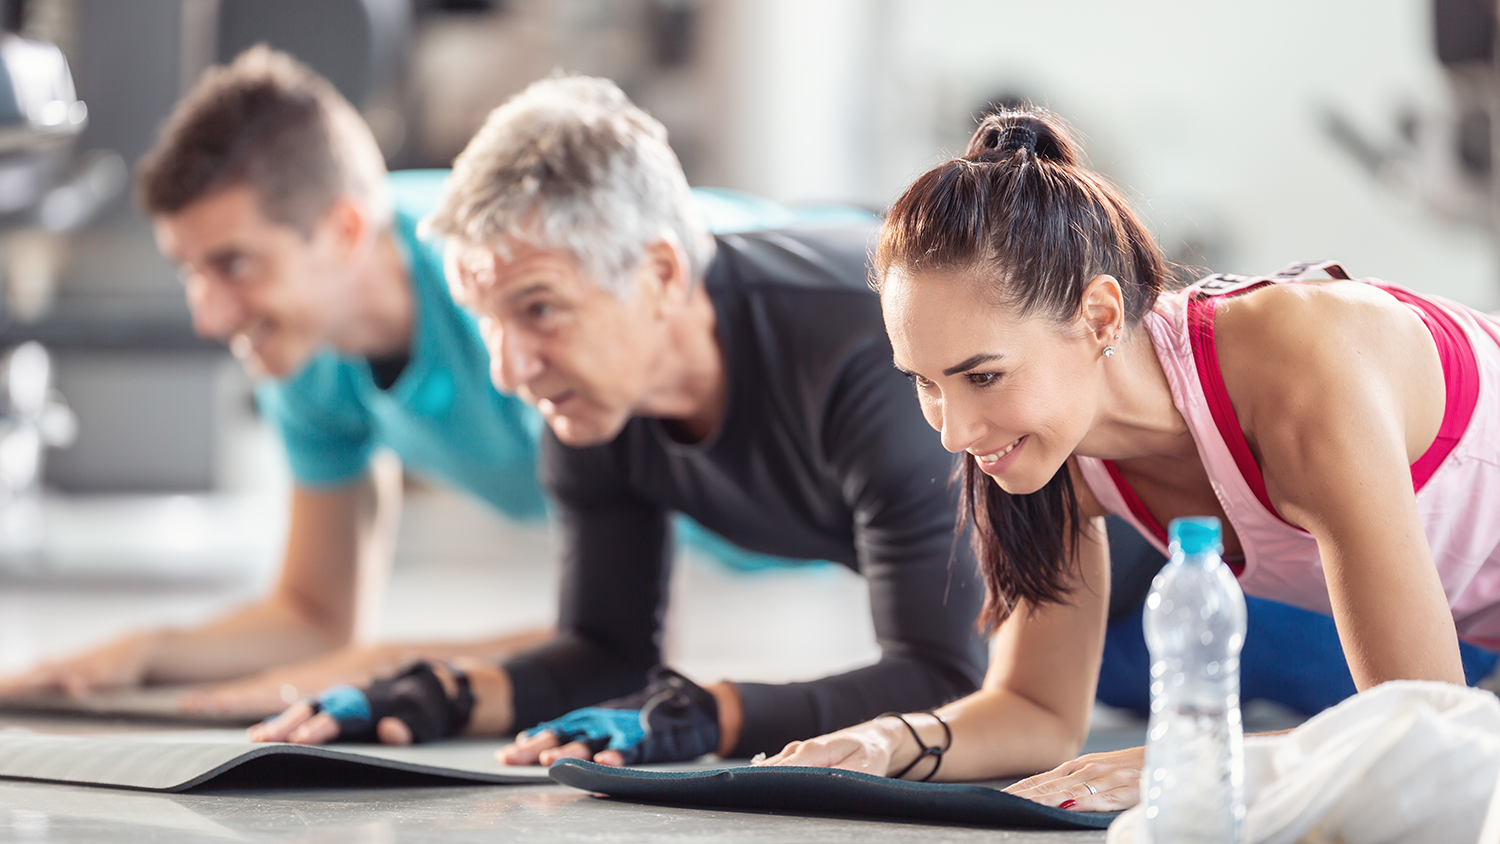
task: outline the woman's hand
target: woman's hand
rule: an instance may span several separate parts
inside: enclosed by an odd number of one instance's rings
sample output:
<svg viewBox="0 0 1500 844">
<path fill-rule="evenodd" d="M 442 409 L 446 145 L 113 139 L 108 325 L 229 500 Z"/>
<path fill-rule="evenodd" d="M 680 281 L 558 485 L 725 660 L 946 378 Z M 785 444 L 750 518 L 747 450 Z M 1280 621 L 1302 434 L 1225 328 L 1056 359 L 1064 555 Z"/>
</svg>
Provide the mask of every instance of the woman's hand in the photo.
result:
<svg viewBox="0 0 1500 844">
<path fill-rule="evenodd" d="M 1020 781 L 1003 791 L 1047 805 L 1077 811 L 1116 811 L 1129 808 L 1139 802 L 1139 783 L 1144 761 L 1144 748 L 1137 747 L 1123 750 L 1085 755 L 1065 763 L 1052 770 Z"/>
<path fill-rule="evenodd" d="M 834 768 L 887 776 L 894 769 L 893 760 L 898 756 L 913 757 L 916 750 L 905 727 L 897 718 L 881 718 L 809 740 L 792 742 L 776 755 L 752 764 Z"/>
</svg>

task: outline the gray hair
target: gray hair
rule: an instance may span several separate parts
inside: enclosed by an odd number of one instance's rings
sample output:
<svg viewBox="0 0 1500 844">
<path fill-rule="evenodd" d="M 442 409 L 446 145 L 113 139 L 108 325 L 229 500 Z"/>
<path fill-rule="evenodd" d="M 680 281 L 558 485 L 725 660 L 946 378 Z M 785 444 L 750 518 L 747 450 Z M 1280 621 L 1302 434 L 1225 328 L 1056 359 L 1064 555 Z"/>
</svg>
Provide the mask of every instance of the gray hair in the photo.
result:
<svg viewBox="0 0 1500 844">
<path fill-rule="evenodd" d="M 620 296 L 648 244 L 673 237 L 685 251 L 693 279 L 701 278 L 714 254 L 714 242 L 696 212 L 682 167 L 667 143 L 666 128 L 636 105 L 610 80 L 578 76 L 558 76 L 536 82 L 494 111 L 457 159 L 439 206 L 423 224 L 425 235 L 449 237 L 503 251 L 507 236 L 539 247 L 567 251 L 587 269 L 601 287 Z"/>
</svg>

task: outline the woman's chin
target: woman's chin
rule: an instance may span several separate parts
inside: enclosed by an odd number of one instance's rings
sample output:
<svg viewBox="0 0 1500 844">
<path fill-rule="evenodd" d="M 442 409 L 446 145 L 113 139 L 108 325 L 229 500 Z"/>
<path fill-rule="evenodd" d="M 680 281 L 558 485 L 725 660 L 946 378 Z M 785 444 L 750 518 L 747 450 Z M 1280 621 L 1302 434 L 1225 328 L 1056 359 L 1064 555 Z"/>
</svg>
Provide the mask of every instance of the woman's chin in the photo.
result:
<svg viewBox="0 0 1500 844">
<path fill-rule="evenodd" d="M 1003 491 L 1011 495 L 1028 495 L 1039 491 L 1050 481 L 1052 474 L 1045 477 L 1035 477 L 1036 473 L 1024 471 L 1017 468 L 1002 475 L 989 475 L 992 482 Z"/>
</svg>

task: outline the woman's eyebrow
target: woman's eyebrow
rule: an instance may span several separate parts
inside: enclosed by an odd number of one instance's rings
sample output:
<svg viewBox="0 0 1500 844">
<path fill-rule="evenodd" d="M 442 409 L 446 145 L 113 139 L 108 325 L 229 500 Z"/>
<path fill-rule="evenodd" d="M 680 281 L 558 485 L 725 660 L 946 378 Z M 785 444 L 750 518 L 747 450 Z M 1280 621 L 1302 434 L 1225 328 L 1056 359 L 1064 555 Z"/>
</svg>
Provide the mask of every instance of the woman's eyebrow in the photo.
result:
<svg viewBox="0 0 1500 844">
<path fill-rule="evenodd" d="M 971 369 L 982 364 L 1001 359 L 1006 355 L 995 353 L 980 353 L 944 370 L 943 375 L 950 376 Z"/>
</svg>

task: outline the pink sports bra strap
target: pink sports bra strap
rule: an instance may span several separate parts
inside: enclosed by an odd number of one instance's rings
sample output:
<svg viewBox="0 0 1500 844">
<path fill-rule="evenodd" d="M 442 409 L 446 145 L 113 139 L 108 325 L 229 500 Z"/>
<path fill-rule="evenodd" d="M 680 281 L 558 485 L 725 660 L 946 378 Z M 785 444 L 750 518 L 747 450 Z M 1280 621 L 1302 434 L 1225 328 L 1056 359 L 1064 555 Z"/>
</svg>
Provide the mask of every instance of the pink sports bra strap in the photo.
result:
<svg viewBox="0 0 1500 844">
<path fill-rule="evenodd" d="M 1268 495 L 1263 476 L 1236 417 L 1218 361 L 1214 334 L 1215 298 L 1242 294 L 1272 283 L 1302 281 L 1313 272 L 1322 271 L 1338 281 L 1351 278 L 1336 261 L 1294 263 L 1270 277 L 1210 276 L 1194 286 L 1187 305 L 1187 325 L 1195 365 L 1213 421 L 1243 478 L 1265 509 L 1280 518 Z M 1411 467 L 1414 489 L 1419 491 L 1459 441 L 1468 426 L 1477 403 L 1479 375 L 1472 345 L 1457 322 L 1439 305 L 1398 287 L 1378 283 L 1378 287 L 1413 309 L 1423 321 L 1435 341 L 1443 370 L 1446 392 L 1444 415 L 1436 439 Z"/>
</svg>

